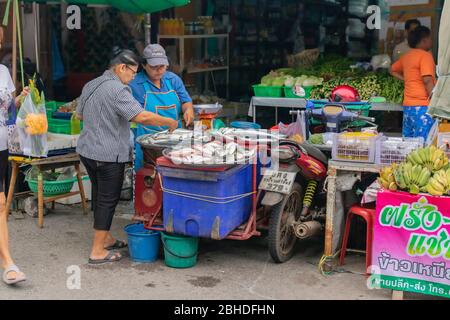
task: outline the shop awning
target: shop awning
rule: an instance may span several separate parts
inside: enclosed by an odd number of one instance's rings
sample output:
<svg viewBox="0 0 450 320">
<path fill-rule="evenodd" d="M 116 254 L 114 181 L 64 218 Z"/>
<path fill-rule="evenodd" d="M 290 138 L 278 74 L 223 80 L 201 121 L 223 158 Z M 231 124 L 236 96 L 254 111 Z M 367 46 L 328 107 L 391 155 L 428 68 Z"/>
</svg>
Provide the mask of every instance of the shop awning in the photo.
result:
<svg viewBox="0 0 450 320">
<path fill-rule="evenodd" d="M 450 1 L 445 1 L 440 21 L 439 38 L 438 67 L 438 73 L 439 77 L 436 86 L 429 108 L 429 113 L 433 116 L 444 118 L 450 120 L 450 36 L 449 38 L 450 30 Z"/>
<path fill-rule="evenodd" d="M 167 9 L 174 7 L 183 6 L 189 3 L 191 0 L 36 0 L 21 0 L 24 2 L 49 3 L 60 3 L 62 2 L 70 4 L 102 5 L 109 5 L 114 7 L 122 11 L 136 14 L 151 13 Z"/>
</svg>

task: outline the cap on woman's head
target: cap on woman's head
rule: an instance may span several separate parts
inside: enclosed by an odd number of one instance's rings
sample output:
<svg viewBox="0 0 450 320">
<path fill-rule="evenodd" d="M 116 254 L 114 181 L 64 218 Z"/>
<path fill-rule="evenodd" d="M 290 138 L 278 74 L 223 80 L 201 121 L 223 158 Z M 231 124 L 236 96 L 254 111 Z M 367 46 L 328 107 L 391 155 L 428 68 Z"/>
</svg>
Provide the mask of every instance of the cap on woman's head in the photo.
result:
<svg viewBox="0 0 450 320">
<path fill-rule="evenodd" d="M 165 65 L 169 65 L 168 59 L 166 55 L 166 53 L 164 49 L 161 45 L 157 44 L 151 44 L 147 46 L 146 47 L 143 52 L 143 57 L 147 63 L 151 66 Z"/>
<path fill-rule="evenodd" d="M 126 49 L 122 49 L 116 46 L 114 47 L 113 48 L 112 53 L 109 65 L 112 66 L 119 64 L 123 64 L 135 66 L 139 66 L 139 58 L 133 51 Z"/>
</svg>

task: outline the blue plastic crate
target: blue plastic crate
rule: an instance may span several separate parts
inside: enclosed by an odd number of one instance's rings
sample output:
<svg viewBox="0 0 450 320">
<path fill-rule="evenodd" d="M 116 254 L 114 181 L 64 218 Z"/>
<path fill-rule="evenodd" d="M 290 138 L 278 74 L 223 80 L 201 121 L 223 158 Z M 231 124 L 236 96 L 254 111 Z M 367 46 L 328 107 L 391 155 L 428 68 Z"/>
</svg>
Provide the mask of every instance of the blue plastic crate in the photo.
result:
<svg viewBox="0 0 450 320">
<path fill-rule="evenodd" d="M 224 171 L 207 171 L 173 168 L 158 166 L 158 172 L 162 175 L 163 191 L 163 218 L 164 226 L 167 231 L 190 236 L 207 238 L 219 240 L 224 238 L 239 226 L 248 220 L 252 206 L 252 165 L 240 165 Z"/>
</svg>

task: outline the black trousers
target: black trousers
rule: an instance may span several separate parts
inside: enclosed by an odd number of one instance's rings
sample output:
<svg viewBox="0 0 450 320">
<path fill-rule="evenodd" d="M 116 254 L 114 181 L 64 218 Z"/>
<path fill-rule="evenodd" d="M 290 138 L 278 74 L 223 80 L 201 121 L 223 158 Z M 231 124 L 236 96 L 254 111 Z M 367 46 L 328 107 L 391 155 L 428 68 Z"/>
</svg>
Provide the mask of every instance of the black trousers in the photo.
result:
<svg viewBox="0 0 450 320">
<path fill-rule="evenodd" d="M 120 199 L 124 175 L 125 163 L 100 162 L 80 156 L 81 161 L 86 168 L 92 184 L 92 193 L 94 208 L 94 229 L 100 231 L 109 231 L 111 226 L 116 207 Z"/>
</svg>

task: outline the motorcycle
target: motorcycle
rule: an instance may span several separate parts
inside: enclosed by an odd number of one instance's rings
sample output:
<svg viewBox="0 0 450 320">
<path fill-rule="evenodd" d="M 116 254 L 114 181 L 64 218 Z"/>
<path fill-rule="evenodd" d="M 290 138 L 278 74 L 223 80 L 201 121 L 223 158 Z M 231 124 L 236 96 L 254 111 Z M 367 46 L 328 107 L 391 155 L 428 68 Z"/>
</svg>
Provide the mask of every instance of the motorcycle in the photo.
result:
<svg viewBox="0 0 450 320">
<path fill-rule="evenodd" d="M 326 193 L 323 189 L 327 175 L 328 157 L 319 149 L 307 143 L 300 144 L 290 140 L 280 140 L 278 147 L 271 150 L 272 160 L 278 160 L 279 168 L 275 171 L 267 170 L 262 178 L 259 188 L 264 193 L 260 204 L 265 207 L 265 211 L 270 212 L 268 227 L 268 243 L 270 255 L 275 262 L 280 263 L 287 261 L 292 257 L 296 243 L 298 239 L 305 240 L 321 233 L 324 229 L 326 217 Z M 326 121 L 327 132 L 339 132 L 341 123 L 345 121 L 363 120 L 371 123 L 375 119 L 361 116 L 355 113 L 347 111 L 343 105 L 333 103 L 326 105 L 321 109 L 313 109 L 307 110 L 307 118 L 315 117 Z M 298 114 L 298 111 L 291 111 L 291 114 Z"/>
</svg>

